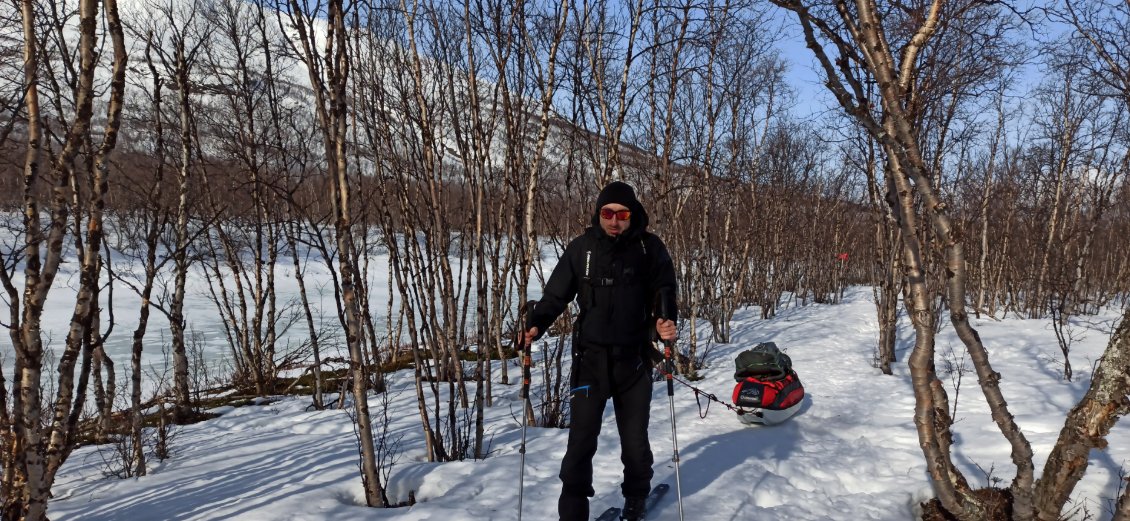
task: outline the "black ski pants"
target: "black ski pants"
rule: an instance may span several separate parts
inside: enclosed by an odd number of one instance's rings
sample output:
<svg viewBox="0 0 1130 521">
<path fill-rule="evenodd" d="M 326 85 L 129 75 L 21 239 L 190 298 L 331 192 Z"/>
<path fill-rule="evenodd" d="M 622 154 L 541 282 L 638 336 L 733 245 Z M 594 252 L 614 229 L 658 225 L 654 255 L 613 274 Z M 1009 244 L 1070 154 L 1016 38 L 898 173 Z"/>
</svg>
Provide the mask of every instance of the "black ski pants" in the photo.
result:
<svg viewBox="0 0 1130 521">
<path fill-rule="evenodd" d="M 624 466 L 624 480 L 621 486 L 624 497 L 643 497 L 648 494 L 653 473 L 653 458 L 648 438 L 648 429 L 652 391 L 651 365 L 641 357 L 639 348 L 612 348 L 601 346 L 587 346 L 580 350 L 574 349 L 572 373 L 571 422 L 567 448 L 559 476 L 562 482 L 562 492 L 559 501 L 559 514 L 562 521 L 587 521 L 589 517 L 588 498 L 595 494 L 593 487 L 593 462 L 607 402 L 611 397 L 621 446 L 621 460 Z"/>
</svg>

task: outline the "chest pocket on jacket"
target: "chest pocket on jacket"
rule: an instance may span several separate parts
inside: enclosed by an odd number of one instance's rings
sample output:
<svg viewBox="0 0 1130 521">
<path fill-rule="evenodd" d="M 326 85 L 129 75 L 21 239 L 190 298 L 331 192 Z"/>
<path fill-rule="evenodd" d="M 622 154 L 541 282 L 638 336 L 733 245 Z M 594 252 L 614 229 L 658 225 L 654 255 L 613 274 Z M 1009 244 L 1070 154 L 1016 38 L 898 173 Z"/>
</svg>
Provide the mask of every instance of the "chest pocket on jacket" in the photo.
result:
<svg viewBox="0 0 1130 521">
<path fill-rule="evenodd" d="M 629 286 L 646 285 L 650 268 L 650 259 L 645 241 L 641 238 L 636 245 L 628 245 L 621 257 L 623 261 L 621 272 L 618 276 L 624 285 Z"/>
<path fill-rule="evenodd" d="M 635 285 L 637 281 L 637 274 L 638 270 L 637 266 L 629 265 L 624 266 L 622 272 L 618 278 L 622 280 L 623 284 L 630 286 Z"/>
</svg>

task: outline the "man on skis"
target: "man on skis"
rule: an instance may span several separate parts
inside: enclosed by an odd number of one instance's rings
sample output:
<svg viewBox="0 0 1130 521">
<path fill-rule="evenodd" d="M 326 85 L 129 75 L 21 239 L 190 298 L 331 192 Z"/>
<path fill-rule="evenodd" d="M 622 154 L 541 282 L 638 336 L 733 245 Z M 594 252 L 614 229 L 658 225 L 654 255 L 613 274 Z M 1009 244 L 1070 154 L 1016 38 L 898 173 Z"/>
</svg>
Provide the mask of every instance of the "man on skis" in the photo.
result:
<svg viewBox="0 0 1130 521">
<path fill-rule="evenodd" d="M 658 294 L 674 300 L 677 280 L 669 253 L 661 239 L 647 231 L 648 216 L 631 185 L 615 180 L 599 192 L 590 228 L 570 242 L 545 287 L 542 299 L 528 312 L 525 342 L 537 340 L 575 297 L 581 310 L 575 326 L 571 384 L 571 422 L 567 449 L 559 475 L 563 485 L 558 506 L 561 521 L 589 520 L 589 497 L 594 496 L 592 463 L 607 401 L 612 399 L 621 445 L 624 479 L 621 487 L 625 502 L 620 519 L 633 520 L 643 519 L 644 501 L 651 487 L 653 457 L 648 438 L 653 363 L 660 355 L 651 345 L 653 332 L 666 341 L 676 339 L 676 323 L 653 316 Z M 675 302 L 667 302 L 667 308 L 675 314 Z"/>
</svg>

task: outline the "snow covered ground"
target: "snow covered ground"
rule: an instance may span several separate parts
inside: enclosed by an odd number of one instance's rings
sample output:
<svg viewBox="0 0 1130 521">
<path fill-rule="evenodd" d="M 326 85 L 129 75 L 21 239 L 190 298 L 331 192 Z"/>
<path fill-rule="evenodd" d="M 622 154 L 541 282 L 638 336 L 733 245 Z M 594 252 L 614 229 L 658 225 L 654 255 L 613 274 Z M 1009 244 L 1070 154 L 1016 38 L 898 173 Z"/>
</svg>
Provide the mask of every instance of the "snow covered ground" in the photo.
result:
<svg viewBox="0 0 1130 521">
<path fill-rule="evenodd" d="M 690 520 L 914 520 L 917 503 L 932 496 L 912 420 L 914 400 L 905 363 L 911 341 L 909 325 L 904 321 L 895 376 L 884 376 L 871 366 L 877 328 L 869 289 L 854 288 L 842 304 L 789 308 L 770 320 L 760 320 L 755 309 L 742 309 L 733 320 L 734 343 L 712 346 L 699 387 L 727 401 L 733 388 L 733 357 L 758 342 L 772 340 L 789 353 L 809 395 L 799 413 L 784 424 L 768 427 L 742 425 L 734 414 L 715 403 L 701 419 L 693 391 L 677 383 L 675 401 L 684 509 Z M 307 411 L 309 399 L 284 397 L 263 405 L 225 409 L 218 419 L 182 427 L 173 442 L 174 458 L 153 464 L 149 476 L 125 480 L 104 477 L 103 447 L 77 449 L 58 475 L 48 513 L 56 520 L 516 520 L 518 515 L 520 425 L 514 419 L 521 406 L 516 385 L 495 387 L 496 406 L 486 412 L 491 456 L 485 460 L 438 464 L 426 462 L 410 372 L 393 375 L 389 409 L 393 434 L 402 435 L 400 455 L 388 484 L 390 500 L 405 501 L 411 491 L 418 503 L 410 507 L 374 511 L 364 506 L 353 427 L 346 411 Z M 1062 356 L 1046 320 L 984 319 L 974 321 L 1002 378 L 1003 392 L 1037 455 L 1038 470 L 1057 437 L 1066 412 L 1087 389 L 1093 363 L 1105 348 L 1115 313 L 1074 321 L 1075 332 L 1084 334 L 1071 351 L 1075 382 L 1060 379 Z M 1011 481 L 1013 470 L 1007 445 L 991 421 L 973 374 L 966 372 L 957 397 L 954 457 L 975 486 Z M 556 519 L 557 476 L 567 437 L 567 430 L 531 428 L 528 432 L 523 520 Z M 1108 519 L 1130 456 L 1130 426 L 1123 422 L 1110 435 L 1111 449 L 1093 452 L 1089 471 L 1074 493 L 1075 519 Z M 596 462 L 594 513 L 621 503 L 618 440 L 609 406 Z M 654 480 L 675 483 L 666 385 L 656 383 L 652 403 L 651 441 L 656 460 Z M 938 340 L 939 368 L 961 363 L 962 346 L 947 326 Z M 678 519 L 675 487 L 648 518 L 659 520 Z M 374 414 L 381 409 L 381 398 L 371 397 Z"/>
</svg>

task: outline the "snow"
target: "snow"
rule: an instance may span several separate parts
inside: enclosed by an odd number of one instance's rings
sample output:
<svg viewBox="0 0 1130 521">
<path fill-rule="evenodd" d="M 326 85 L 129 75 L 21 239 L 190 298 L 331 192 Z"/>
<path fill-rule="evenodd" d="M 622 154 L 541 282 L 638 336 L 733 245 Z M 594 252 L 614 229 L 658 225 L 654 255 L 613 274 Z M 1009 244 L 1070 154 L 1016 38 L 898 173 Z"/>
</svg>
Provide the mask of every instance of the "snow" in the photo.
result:
<svg viewBox="0 0 1130 521">
<path fill-rule="evenodd" d="M 914 520 L 918 503 L 932 496 L 913 421 L 914 400 L 905 363 L 913 339 L 909 325 L 903 317 L 895 375 L 885 377 L 870 365 L 877 335 L 870 289 L 852 288 L 842 304 L 787 308 L 772 319 L 761 320 L 756 309 L 741 309 L 733 320 L 733 343 L 712 345 L 702 379 L 693 385 L 728 401 L 732 387 L 733 357 L 759 341 L 774 341 L 789 353 L 808 393 L 799 414 L 777 426 L 746 426 L 721 405 L 713 404 L 703 419 L 693 391 L 677 383 L 674 398 L 684 510 L 692 520 Z M 104 477 L 103 447 L 82 447 L 73 454 L 57 478 L 48 512 L 55 520 L 486 520 L 518 519 L 521 426 L 514 419 L 521 407 L 518 385 L 495 385 L 495 406 L 485 412 L 490 456 L 480 461 L 427 463 L 410 372 L 391 374 L 388 399 L 389 429 L 401 448 L 387 484 L 390 501 L 403 502 L 413 493 L 415 506 L 376 510 L 364 506 L 353 425 L 346 410 L 312 411 L 308 397 L 284 397 L 259 405 L 223 408 L 220 418 L 180 427 L 172 443 L 173 458 L 152 462 L 148 476 L 124 480 Z M 982 319 L 973 321 L 989 349 L 994 368 L 1003 375 L 1002 390 L 1035 452 L 1039 470 L 1062 426 L 1065 414 L 1086 390 L 1094 362 L 1105 348 L 1117 309 L 1096 317 L 1085 317 L 1071 324 L 1082 337 L 1071 350 L 1075 382 L 1062 381 L 1060 351 L 1046 320 Z M 1007 445 L 992 422 L 972 372 L 965 372 L 958 394 L 946 374 L 951 404 L 957 403 L 953 458 L 974 486 L 1007 485 L 1014 472 Z M 556 519 L 557 476 L 569 431 L 529 427 L 525 463 L 523 520 Z M 1090 469 L 1073 494 L 1074 519 L 1084 519 L 1084 510 L 1100 521 L 1111 519 L 1110 506 L 1119 492 L 1119 473 L 1130 457 L 1130 428 L 1123 422 L 1110 433 L 1111 448 L 1092 452 Z M 660 520 L 678 518 L 667 386 L 655 383 L 651 408 L 651 445 L 656 458 L 654 483 L 671 482 L 672 490 L 648 518 Z M 621 503 L 619 445 L 609 405 L 595 462 L 593 514 Z M 944 327 L 938 339 L 938 368 L 961 361 L 962 347 L 950 327 Z M 375 418 L 386 400 L 371 394 L 370 403 Z M 540 371 L 534 370 L 535 397 Z"/>
</svg>

